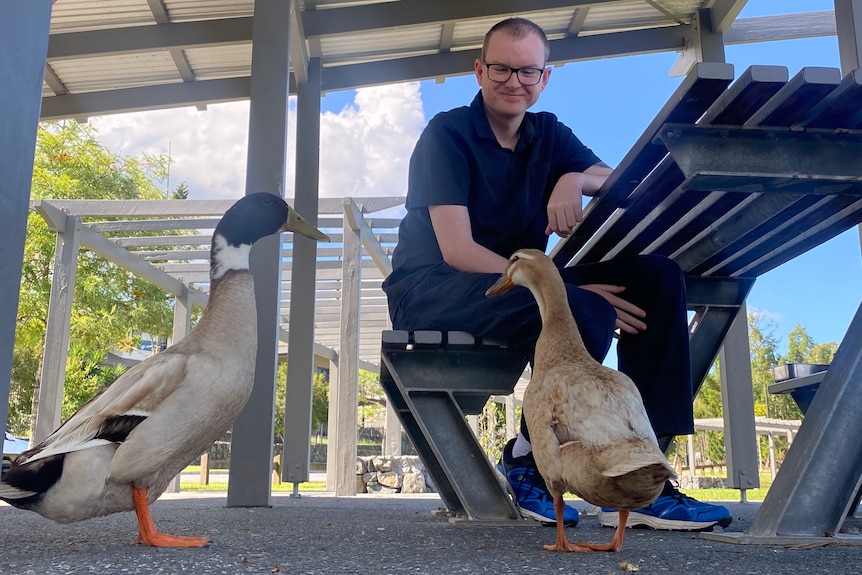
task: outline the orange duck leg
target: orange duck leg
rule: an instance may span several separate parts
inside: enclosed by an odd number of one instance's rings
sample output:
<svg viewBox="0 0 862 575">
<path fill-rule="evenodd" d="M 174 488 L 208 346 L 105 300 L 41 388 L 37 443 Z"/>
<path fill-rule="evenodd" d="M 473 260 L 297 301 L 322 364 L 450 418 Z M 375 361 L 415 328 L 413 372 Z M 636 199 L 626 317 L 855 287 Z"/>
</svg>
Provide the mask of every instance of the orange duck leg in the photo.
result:
<svg viewBox="0 0 862 575">
<path fill-rule="evenodd" d="M 208 546 L 211 541 L 205 537 L 192 537 L 161 534 L 157 530 L 149 512 L 148 501 L 148 490 L 133 487 L 133 501 L 139 525 L 139 535 L 133 540 L 134 544 L 141 543 L 149 546 L 179 548 L 196 548 Z"/>
<path fill-rule="evenodd" d="M 554 495 L 554 502 L 555 515 L 557 519 L 556 524 L 556 539 L 554 544 L 542 546 L 545 550 L 552 551 L 584 552 L 597 551 L 610 551 L 619 552 L 622 547 L 629 510 L 620 508 L 619 513 L 620 522 L 611 541 L 605 544 L 596 544 L 584 542 L 579 542 L 576 544 L 570 543 L 567 539 L 564 532 L 563 517 L 565 504 L 562 495 Z"/>
</svg>

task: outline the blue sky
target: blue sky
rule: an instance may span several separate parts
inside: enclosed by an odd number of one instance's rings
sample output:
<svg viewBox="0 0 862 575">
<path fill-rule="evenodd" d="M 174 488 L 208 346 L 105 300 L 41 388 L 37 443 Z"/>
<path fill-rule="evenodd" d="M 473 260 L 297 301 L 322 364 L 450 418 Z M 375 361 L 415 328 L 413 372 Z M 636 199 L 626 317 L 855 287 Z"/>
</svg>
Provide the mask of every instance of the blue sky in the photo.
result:
<svg viewBox="0 0 862 575">
<path fill-rule="evenodd" d="M 549 85 L 533 109 L 552 111 L 607 163 L 613 166 L 618 163 L 679 84 L 681 78 L 672 78 L 667 74 L 678 57 L 675 52 L 567 64 L 553 69 Z M 786 343 L 786 337 L 796 323 L 802 324 L 816 342 L 840 341 L 859 304 L 862 290 L 862 259 L 858 232 L 855 228 L 758 279 L 748 300 L 749 308 L 761 312 L 765 321 L 774 324 L 774 335 L 781 339 L 781 350 Z M 822 66 L 839 67 L 837 40 L 833 37 L 726 46 L 726 60 L 734 65 L 737 76 L 751 64 L 786 65 L 791 76 L 804 66 Z M 421 82 L 420 92 L 426 120 L 438 112 L 469 103 L 477 90 L 475 79 L 471 75 L 446 80 L 442 85 L 431 81 Z M 750 0 L 739 18 L 833 9 L 832 0 Z M 352 103 L 354 91 L 327 94 L 323 101 L 324 110 L 335 112 Z"/>
<path fill-rule="evenodd" d="M 464 75 L 438 84 L 432 81 L 330 93 L 323 97 L 321 123 L 321 197 L 403 195 L 405 191 L 407 159 L 422 128 L 435 113 L 469 103 L 478 89 L 473 75 Z M 534 109 L 552 111 L 609 165 L 617 164 L 682 80 L 667 75 L 678 56 L 674 52 L 567 64 L 553 69 L 549 84 Z M 136 154 L 141 152 L 171 154 L 174 160 L 171 187 L 182 180 L 189 184 L 192 198 L 239 197 L 244 191 L 248 103 L 212 105 L 204 113 L 190 108 L 93 118 L 102 141 L 117 153 Z M 758 279 L 749 298 L 749 308 L 757 311 L 771 324 L 783 350 L 787 335 L 796 323 L 803 324 L 815 342 L 840 341 L 859 304 L 862 284 L 862 258 L 858 232 L 855 228 Z M 786 65 L 791 76 L 804 66 L 839 66 L 836 37 L 727 46 L 725 59 L 734 65 L 737 76 L 751 64 Z M 833 9 L 833 0 L 749 0 L 740 18 Z M 293 174 L 288 150 L 289 180 Z"/>
</svg>

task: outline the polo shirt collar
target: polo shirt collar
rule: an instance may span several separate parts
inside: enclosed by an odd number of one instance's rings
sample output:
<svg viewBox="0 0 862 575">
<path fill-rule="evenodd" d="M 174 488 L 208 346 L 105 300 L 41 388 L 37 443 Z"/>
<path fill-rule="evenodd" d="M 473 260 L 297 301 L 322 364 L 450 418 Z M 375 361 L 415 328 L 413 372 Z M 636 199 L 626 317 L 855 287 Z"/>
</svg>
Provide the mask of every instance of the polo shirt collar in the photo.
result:
<svg viewBox="0 0 862 575">
<path fill-rule="evenodd" d="M 481 90 L 479 90 L 471 103 L 470 108 L 478 136 L 496 141 L 496 137 L 491 128 L 485 111 L 484 102 Z M 535 139 L 536 133 L 533 114 L 527 112 L 524 117 L 521 127 L 521 131 L 518 143 L 516 147 L 516 151 L 520 150 L 532 143 Z"/>
</svg>

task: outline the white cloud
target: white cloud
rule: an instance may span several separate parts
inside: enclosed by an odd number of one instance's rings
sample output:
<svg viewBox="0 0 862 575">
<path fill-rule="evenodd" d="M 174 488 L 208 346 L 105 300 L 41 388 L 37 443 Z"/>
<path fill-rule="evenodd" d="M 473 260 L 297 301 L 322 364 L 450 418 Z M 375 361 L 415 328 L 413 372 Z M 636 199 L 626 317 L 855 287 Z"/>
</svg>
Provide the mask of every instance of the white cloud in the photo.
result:
<svg viewBox="0 0 862 575">
<path fill-rule="evenodd" d="M 769 331 L 774 331 L 776 325 L 781 324 L 785 319 L 782 313 L 766 309 L 762 309 L 749 304 L 747 308 L 748 313 L 754 315 L 761 326 Z"/>
<path fill-rule="evenodd" d="M 354 102 L 337 113 L 325 112 L 321 116 L 320 171 L 320 197 L 404 196 L 406 190 L 409 156 L 425 122 L 418 82 L 362 89 L 357 91 Z M 174 161 L 171 170 L 170 185 L 173 189 L 181 180 L 189 184 L 191 198 L 237 198 L 244 193 L 248 129 L 248 102 L 210 105 L 204 112 L 189 108 L 154 111 L 92 118 L 99 139 L 114 152 L 134 156 L 144 153 L 171 154 Z M 292 164 L 295 148 L 295 129 L 289 129 L 287 195 L 292 195 L 295 171 Z M 288 121 L 295 125 L 295 106 L 290 106 Z"/>
<path fill-rule="evenodd" d="M 172 155 L 173 163 L 171 167 L 170 186 L 173 190 L 182 180 L 188 184 L 193 198 L 238 198 L 244 193 L 248 124 L 248 102 L 210 105 L 205 112 L 190 107 L 92 118 L 91 122 L 97 130 L 99 140 L 114 152 L 125 155 L 137 156 L 143 153 Z"/>
</svg>

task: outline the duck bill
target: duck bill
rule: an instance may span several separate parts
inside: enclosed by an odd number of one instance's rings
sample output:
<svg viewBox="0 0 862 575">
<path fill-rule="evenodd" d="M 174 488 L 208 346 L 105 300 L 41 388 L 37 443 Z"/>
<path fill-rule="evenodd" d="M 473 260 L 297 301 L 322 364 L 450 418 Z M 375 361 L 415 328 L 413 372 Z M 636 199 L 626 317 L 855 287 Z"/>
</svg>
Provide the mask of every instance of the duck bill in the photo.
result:
<svg viewBox="0 0 862 575">
<path fill-rule="evenodd" d="M 509 291 L 514 285 L 509 277 L 503 274 L 491 287 L 486 290 L 485 294 L 487 297 L 491 297 L 501 295 Z"/>
<path fill-rule="evenodd" d="M 300 234 L 309 238 L 320 241 L 330 241 L 330 237 L 323 233 L 317 228 L 308 222 L 292 209 L 288 209 L 288 220 L 281 226 L 281 231 L 289 231 Z"/>
</svg>

